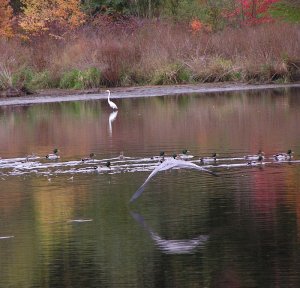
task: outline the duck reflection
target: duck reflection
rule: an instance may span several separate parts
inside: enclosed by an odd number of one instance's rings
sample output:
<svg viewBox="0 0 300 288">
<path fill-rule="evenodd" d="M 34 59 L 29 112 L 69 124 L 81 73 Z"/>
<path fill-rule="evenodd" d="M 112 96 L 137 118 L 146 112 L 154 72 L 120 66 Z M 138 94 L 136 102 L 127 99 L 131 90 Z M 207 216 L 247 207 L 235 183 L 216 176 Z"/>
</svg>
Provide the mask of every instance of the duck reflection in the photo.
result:
<svg viewBox="0 0 300 288">
<path fill-rule="evenodd" d="M 204 246 L 209 238 L 209 235 L 200 235 L 197 237 L 191 239 L 173 240 L 168 240 L 164 239 L 157 233 L 150 228 L 147 224 L 142 216 L 138 213 L 130 211 L 130 213 L 133 218 L 147 231 L 156 245 L 163 253 L 168 254 L 191 254 L 195 253 L 195 250 Z"/>
<path fill-rule="evenodd" d="M 116 119 L 118 112 L 119 111 L 113 111 L 115 112 L 111 112 L 109 116 L 109 133 L 111 137 L 112 134 L 112 122 Z"/>
</svg>

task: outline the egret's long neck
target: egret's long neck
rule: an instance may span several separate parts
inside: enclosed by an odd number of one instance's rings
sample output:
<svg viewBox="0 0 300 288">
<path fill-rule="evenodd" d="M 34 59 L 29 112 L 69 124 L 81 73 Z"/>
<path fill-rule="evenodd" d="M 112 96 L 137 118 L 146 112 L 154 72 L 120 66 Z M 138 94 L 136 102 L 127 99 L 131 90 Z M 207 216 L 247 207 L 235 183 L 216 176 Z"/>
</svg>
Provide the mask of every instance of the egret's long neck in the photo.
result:
<svg viewBox="0 0 300 288">
<path fill-rule="evenodd" d="M 110 91 L 108 91 L 108 101 L 110 101 Z"/>
</svg>

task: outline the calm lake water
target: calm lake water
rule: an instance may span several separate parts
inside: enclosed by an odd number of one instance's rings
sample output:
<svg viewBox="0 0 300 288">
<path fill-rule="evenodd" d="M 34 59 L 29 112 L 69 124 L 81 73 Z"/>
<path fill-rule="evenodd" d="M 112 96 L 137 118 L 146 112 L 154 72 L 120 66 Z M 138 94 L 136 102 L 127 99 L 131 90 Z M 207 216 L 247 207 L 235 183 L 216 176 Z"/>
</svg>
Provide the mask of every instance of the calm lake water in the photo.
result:
<svg viewBox="0 0 300 288">
<path fill-rule="evenodd" d="M 0 107 L 0 247 L 0 287 L 236 287 L 300 287 L 300 88 L 245 92 L 241 93 L 196 94 L 128 99 L 113 99 L 119 107 L 118 113 L 112 114 L 105 100 Z M 215 177 L 200 171 L 181 169 L 161 172 L 150 181 L 141 197 L 129 205 L 129 199 L 159 163 L 159 153 L 164 150 L 166 155 L 180 153 L 184 149 L 190 150 L 188 161 L 200 165 L 199 156 L 209 156 L 216 151 L 219 160 L 202 165 L 220 175 Z M 257 153 L 261 148 L 265 153 L 263 164 L 248 166 L 244 155 Z M 291 161 L 275 161 L 271 155 L 291 149 L 295 152 Z M 43 157 L 55 148 L 59 148 L 61 158 L 54 162 Z M 98 173 L 93 167 L 101 164 L 111 160 L 111 170 L 103 169 Z M 95 161 L 82 162 L 81 158 L 92 152 L 96 154 Z M 125 159 L 116 158 L 124 151 Z M 25 156 L 36 155 L 26 161 Z"/>
</svg>

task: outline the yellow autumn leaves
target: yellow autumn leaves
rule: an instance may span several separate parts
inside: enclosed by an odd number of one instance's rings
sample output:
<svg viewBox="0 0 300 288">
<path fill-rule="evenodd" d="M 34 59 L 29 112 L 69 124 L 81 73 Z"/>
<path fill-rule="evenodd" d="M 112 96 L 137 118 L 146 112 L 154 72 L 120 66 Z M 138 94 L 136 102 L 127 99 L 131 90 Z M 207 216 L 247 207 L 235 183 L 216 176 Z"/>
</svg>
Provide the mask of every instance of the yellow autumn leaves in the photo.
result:
<svg viewBox="0 0 300 288">
<path fill-rule="evenodd" d="M 67 29 L 71 29 L 77 27 L 85 21 L 85 15 L 80 8 L 80 1 L 78 0 L 21 0 L 22 6 L 22 12 L 14 23 L 18 30 L 28 35 L 35 35 L 55 27 Z M 13 12 L 8 0 L 0 0 L 0 36 L 12 37 L 14 33 L 13 24 Z"/>
<path fill-rule="evenodd" d="M 0 0 L 0 37 L 11 37 L 13 34 L 12 22 L 13 20 L 13 11 L 10 5 L 9 4 L 9 0 Z"/>
</svg>

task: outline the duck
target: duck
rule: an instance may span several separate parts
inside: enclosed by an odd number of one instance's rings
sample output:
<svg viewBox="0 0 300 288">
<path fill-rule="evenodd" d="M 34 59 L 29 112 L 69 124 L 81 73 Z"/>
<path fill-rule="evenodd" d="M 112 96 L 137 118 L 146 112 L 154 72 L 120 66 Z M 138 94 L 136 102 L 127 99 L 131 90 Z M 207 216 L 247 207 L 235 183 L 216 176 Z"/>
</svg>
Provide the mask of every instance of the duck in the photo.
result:
<svg viewBox="0 0 300 288">
<path fill-rule="evenodd" d="M 186 149 L 184 149 L 183 151 L 182 149 L 181 155 L 180 153 L 177 157 L 181 158 L 179 159 L 185 160 L 189 158 L 192 158 L 193 156 L 187 154 L 190 152 L 190 151 Z"/>
<path fill-rule="evenodd" d="M 159 160 L 161 163 L 165 161 L 165 151 L 160 151 L 159 158 L 160 156 L 160 160 Z"/>
<path fill-rule="evenodd" d="M 264 152 L 261 150 L 259 150 L 257 154 L 251 155 L 246 155 L 244 158 L 244 159 L 249 160 L 256 160 L 256 161 L 260 159 L 258 158 L 262 157 L 263 160 L 264 158 Z"/>
<path fill-rule="evenodd" d="M 104 166 L 94 166 L 94 169 L 98 172 L 106 171 L 110 171 L 111 169 L 111 162 L 109 161 L 107 161 Z"/>
<path fill-rule="evenodd" d="M 165 158 L 165 151 L 160 151 L 159 156 L 151 156 L 150 159 L 152 160 L 157 159 L 161 159 L 158 161 L 163 162 Z"/>
<path fill-rule="evenodd" d="M 94 160 L 95 154 L 96 153 L 91 153 L 90 152 L 89 157 L 83 158 L 80 160 L 83 162 Z"/>
<path fill-rule="evenodd" d="M 262 164 L 263 159 L 264 159 L 262 155 L 259 155 L 258 159 L 256 160 L 252 160 L 247 163 L 248 166 L 254 166 L 252 165 Z"/>
<path fill-rule="evenodd" d="M 160 151 L 159 157 L 160 156 L 161 157 L 165 156 L 165 151 Z"/>
<path fill-rule="evenodd" d="M 280 153 L 273 155 L 273 158 L 277 161 L 291 160 L 293 156 L 292 157 L 293 152 L 290 148 L 287 152 L 288 153 Z"/>
<path fill-rule="evenodd" d="M 40 158 L 41 157 L 36 156 L 33 152 L 32 154 L 26 156 L 25 160 L 28 161 L 32 160 L 36 160 Z"/>
<path fill-rule="evenodd" d="M 21 163 L 25 163 L 31 161 L 39 159 L 41 157 L 39 157 L 34 154 L 30 154 L 32 155 L 27 155 L 24 160 L 21 161 Z M 1 156 L 0 159 L 1 161 Z"/>
<path fill-rule="evenodd" d="M 217 153 L 213 153 L 210 157 L 200 157 L 199 159 L 201 164 L 209 162 L 216 162 L 218 154 L 217 156 Z"/>
<path fill-rule="evenodd" d="M 121 151 L 119 157 L 118 155 L 118 159 L 123 160 L 125 158 L 124 153 L 125 152 Z"/>
<path fill-rule="evenodd" d="M 172 156 L 173 159 L 180 160 L 180 156 L 178 156 L 175 152 Z"/>
<path fill-rule="evenodd" d="M 45 158 L 49 160 L 55 160 L 60 158 L 60 156 L 58 154 L 59 151 L 56 147 L 53 151 L 53 155 L 52 153 L 46 155 Z"/>
</svg>

